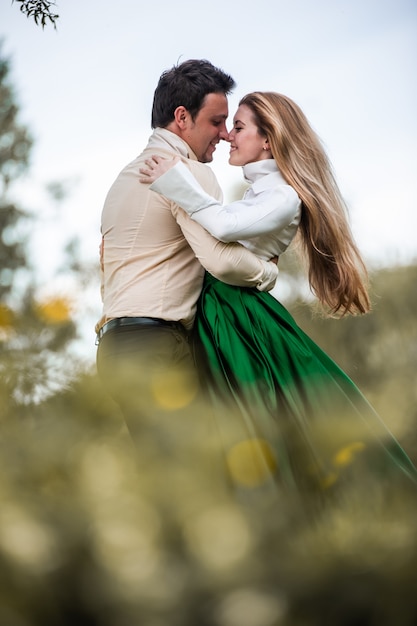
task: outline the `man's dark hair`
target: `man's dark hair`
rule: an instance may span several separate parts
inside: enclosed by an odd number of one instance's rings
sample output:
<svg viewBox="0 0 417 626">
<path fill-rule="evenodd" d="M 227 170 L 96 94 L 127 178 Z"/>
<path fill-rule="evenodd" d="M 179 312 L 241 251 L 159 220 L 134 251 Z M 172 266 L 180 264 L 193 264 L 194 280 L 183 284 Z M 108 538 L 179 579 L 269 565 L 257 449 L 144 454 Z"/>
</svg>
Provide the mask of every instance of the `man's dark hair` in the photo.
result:
<svg viewBox="0 0 417 626">
<path fill-rule="evenodd" d="M 193 121 L 204 102 L 205 97 L 211 93 L 220 93 L 229 94 L 235 86 L 235 82 L 233 78 L 214 66 L 208 60 L 196 60 L 190 59 L 162 73 L 154 94 L 151 124 L 152 128 L 160 127 L 165 128 L 174 118 L 174 112 L 177 107 L 183 106 L 190 112 Z"/>
</svg>

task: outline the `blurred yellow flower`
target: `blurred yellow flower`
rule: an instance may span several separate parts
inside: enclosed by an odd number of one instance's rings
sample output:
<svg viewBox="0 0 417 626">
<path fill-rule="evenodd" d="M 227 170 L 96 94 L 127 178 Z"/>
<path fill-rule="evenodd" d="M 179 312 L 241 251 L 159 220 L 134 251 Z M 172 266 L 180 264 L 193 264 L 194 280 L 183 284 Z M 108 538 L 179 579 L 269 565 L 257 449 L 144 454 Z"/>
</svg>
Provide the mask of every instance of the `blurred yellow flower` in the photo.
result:
<svg viewBox="0 0 417 626">
<path fill-rule="evenodd" d="M 38 316 L 45 321 L 52 324 L 57 324 L 67 322 L 71 316 L 71 305 L 68 299 L 64 297 L 54 297 L 47 300 L 42 303 L 38 304 L 37 311 Z"/>
<path fill-rule="evenodd" d="M 342 448 L 334 455 L 333 460 L 334 465 L 341 467 L 345 466 L 349 464 L 354 460 L 355 456 L 365 448 L 365 444 L 360 441 L 356 441 Z"/>
<path fill-rule="evenodd" d="M 262 483 L 276 471 L 277 463 L 275 455 L 268 442 L 265 440 L 257 438 L 252 438 L 235 444 L 229 451 L 227 455 L 227 465 L 234 481 L 241 485 L 248 487 L 254 487 Z"/>
<path fill-rule="evenodd" d="M 3 328 L 12 327 L 14 322 L 14 312 L 9 307 L 4 304 L 0 304 L 0 328 Z"/>
</svg>

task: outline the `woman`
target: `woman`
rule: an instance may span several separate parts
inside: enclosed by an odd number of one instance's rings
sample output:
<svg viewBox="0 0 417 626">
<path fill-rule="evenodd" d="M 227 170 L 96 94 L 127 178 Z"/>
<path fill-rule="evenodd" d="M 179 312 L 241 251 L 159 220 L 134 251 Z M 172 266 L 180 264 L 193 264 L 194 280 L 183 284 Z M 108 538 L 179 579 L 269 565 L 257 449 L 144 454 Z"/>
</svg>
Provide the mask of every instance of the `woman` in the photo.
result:
<svg viewBox="0 0 417 626">
<path fill-rule="evenodd" d="M 406 475 L 416 482 L 417 471 L 398 443 L 351 380 L 297 325 L 286 309 L 272 295 L 254 290 L 229 286 L 207 275 L 200 299 L 196 325 L 198 363 L 213 398 L 230 410 L 218 423 L 225 433 L 226 457 L 232 477 L 238 485 L 257 486 L 268 479 L 299 491 L 315 486 L 322 491 L 368 468 L 375 474 Z M 182 162 L 157 158 L 147 161 L 148 168 L 141 169 L 141 182 L 152 182 L 151 188 L 173 200 L 215 236 L 224 241 L 239 241 L 264 259 L 281 256 L 298 231 L 308 263 L 308 276 L 311 289 L 331 315 L 366 313 L 370 308 L 364 265 L 349 228 L 346 208 L 324 149 L 300 108 L 286 96 L 271 92 L 253 92 L 240 101 L 230 136 L 230 165 L 242 166 L 245 178 L 251 185 L 242 200 L 223 206 L 205 193 Z"/>
</svg>

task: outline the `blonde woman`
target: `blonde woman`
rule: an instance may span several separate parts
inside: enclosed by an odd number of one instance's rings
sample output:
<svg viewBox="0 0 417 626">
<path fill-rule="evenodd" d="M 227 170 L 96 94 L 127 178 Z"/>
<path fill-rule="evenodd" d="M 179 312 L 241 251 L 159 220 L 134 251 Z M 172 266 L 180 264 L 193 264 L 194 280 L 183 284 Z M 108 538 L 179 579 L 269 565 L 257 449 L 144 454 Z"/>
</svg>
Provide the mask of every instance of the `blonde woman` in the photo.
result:
<svg viewBox="0 0 417 626">
<path fill-rule="evenodd" d="M 207 274 L 200 299 L 195 327 L 197 361 L 203 380 L 217 403 L 221 402 L 222 410 L 219 426 L 226 434 L 226 455 L 234 480 L 242 486 L 242 472 L 236 475 L 236 450 L 245 450 L 263 470 L 252 472 L 255 484 L 268 480 L 298 489 L 311 488 L 327 489 L 366 467 L 375 471 L 409 477 L 416 482 L 417 472 L 406 454 L 352 381 L 297 325 L 287 310 L 272 295 L 255 290 L 227 285 Z M 206 194 L 181 159 L 167 160 L 153 156 L 140 171 L 141 181 L 152 183 L 151 188 L 179 206 L 213 235 L 223 241 L 238 241 L 263 259 L 268 260 L 281 256 L 298 232 L 307 261 L 309 286 L 330 315 L 363 314 L 370 310 L 365 267 L 349 226 L 346 207 L 332 171 L 331 165 L 319 139 L 301 110 L 289 97 L 273 92 L 254 92 L 242 97 L 230 133 L 230 165 L 242 166 L 245 179 L 250 185 L 242 200 L 225 205 Z M 239 426 L 229 427 L 237 414 Z"/>
</svg>

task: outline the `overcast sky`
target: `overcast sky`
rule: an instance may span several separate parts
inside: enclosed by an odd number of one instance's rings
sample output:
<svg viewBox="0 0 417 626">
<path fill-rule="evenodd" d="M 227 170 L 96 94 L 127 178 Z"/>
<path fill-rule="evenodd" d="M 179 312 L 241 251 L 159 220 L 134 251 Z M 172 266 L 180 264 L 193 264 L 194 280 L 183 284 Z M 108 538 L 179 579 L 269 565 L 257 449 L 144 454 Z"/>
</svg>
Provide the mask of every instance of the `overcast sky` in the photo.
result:
<svg viewBox="0 0 417 626">
<path fill-rule="evenodd" d="M 327 148 L 341 188 L 349 206 L 354 235 L 369 264 L 388 264 L 413 260 L 417 254 L 417 89 L 417 3 L 412 0 L 261 0 L 255 2 L 215 0 L 204 3 L 193 0 L 146 2 L 138 0 L 58 0 L 56 9 L 60 16 L 56 32 L 51 25 L 43 30 L 20 13 L 17 3 L 0 0 L 0 36 L 3 40 L 3 52 L 12 60 L 11 78 L 21 110 L 21 120 L 29 126 L 35 139 L 30 177 L 20 182 L 14 191 L 40 218 L 33 241 L 33 254 L 44 267 L 53 267 L 61 255 L 63 233 L 80 235 L 86 260 L 96 257 L 99 240 L 100 213 L 107 190 L 122 167 L 141 151 L 150 133 L 150 114 L 153 92 L 162 71 L 187 58 L 206 58 L 232 75 L 238 84 L 230 100 L 230 122 L 241 95 L 254 90 L 274 90 L 288 95 L 300 105 Z M 227 197 L 236 181 L 241 181 L 241 170 L 227 165 L 227 146 L 217 149 L 213 166 Z M 59 211 L 44 190 L 49 181 L 62 181 L 70 191 Z"/>
</svg>

